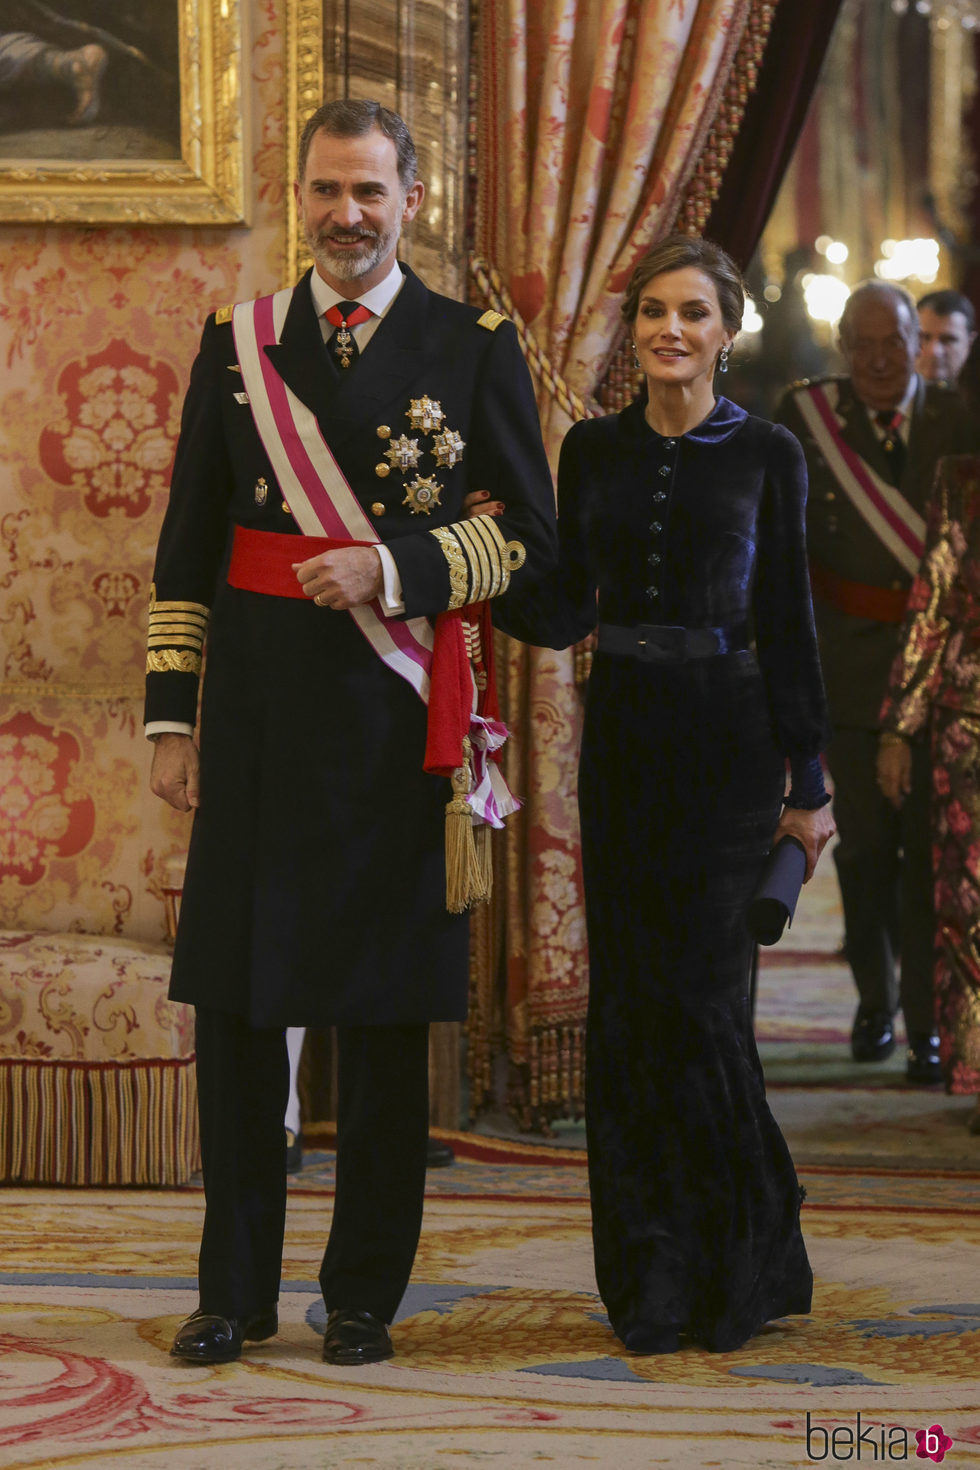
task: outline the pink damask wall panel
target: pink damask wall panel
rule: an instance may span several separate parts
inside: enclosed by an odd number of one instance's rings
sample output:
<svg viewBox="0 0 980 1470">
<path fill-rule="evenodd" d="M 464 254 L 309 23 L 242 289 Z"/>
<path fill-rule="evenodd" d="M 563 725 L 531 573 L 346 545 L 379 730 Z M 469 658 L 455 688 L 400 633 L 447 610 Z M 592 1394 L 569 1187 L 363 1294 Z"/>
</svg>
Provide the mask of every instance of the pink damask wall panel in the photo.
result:
<svg viewBox="0 0 980 1470">
<path fill-rule="evenodd" d="M 187 846 L 188 821 L 148 793 L 149 748 L 141 732 L 141 692 L 146 616 L 154 547 L 165 502 L 183 393 L 205 316 L 217 307 L 279 286 L 283 255 L 284 95 L 282 71 L 282 0 L 252 0 L 253 227 L 242 229 L 5 227 L 0 234 L 0 403 L 4 450 L 0 466 L 0 928 L 72 929 L 158 940 L 165 930 L 160 885 L 167 860 Z"/>
</svg>

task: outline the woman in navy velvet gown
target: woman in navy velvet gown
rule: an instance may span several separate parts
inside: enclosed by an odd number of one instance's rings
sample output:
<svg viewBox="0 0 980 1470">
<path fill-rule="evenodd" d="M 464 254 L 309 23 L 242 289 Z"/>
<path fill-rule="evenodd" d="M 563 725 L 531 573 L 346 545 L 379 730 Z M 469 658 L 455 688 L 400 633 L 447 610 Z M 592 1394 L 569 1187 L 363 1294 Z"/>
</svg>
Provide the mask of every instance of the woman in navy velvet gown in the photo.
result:
<svg viewBox="0 0 980 1470">
<path fill-rule="evenodd" d="M 825 737 L 825 706 L 812 619 L 804 540 L 805 465 L 795 437 L 714 395 L 713 377 L 740 325 L 744 297 L 738 270 L 716 246 L 678 235 L 654 247 L 635 272 L 623 307 L 647 383 L 646 397 L 618 414 L 574 425 L 562 446 L 558 481 L 560 566 L 516 607 L 501 608 L 503 627 L 530 642 L 563 648 L 599 628 L 586 705 L 579 790 L 590 965 L 586 1105 L 596 1275 L 613 1328 L 628 1348 L 645 1353 L 673 1351 L 685 1336 L 719 1352 L 737 1348 L 769 1319 L 810 1310 L 812 1276 L 799 1226 L 800 1191 L 788 1150 L 767 1105 L 748 1001 L 751 944 L 744 913 L 774 839 L 792 832 L 807 848 L 808 877 L 832 829 L 818 756 Z M 792 766 L 791 793 L 784 800 L 785 760 Z"/>
</svg>

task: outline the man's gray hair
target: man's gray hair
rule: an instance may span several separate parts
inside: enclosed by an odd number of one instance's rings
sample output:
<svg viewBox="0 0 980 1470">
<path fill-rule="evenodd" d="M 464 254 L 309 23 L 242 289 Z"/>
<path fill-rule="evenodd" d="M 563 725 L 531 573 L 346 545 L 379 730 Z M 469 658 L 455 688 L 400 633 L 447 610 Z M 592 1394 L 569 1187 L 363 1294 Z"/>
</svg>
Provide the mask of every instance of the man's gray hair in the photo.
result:
<svg viewBox="0 0 980 1470">
<path fill-rule="evenodd" d="M 908 291 L 896 283 L 870 279 L 858 284 L 847 299 L 839 324 L 838 330 L 841 341 L 846 345 L 849 339 L 851 322 L 856 311 L 864 301 L 873 299 L 884 300 L 891 304 L 904 307 L 908 315 L 909 326 L 918 334 L 918 319 L 915 301 Z"/>
<path fill-rule="evenodd" d="M 323 104 L 307 121 L 300 136 L 297 165 L 297 174 L 300 185 L 304 182 L 308 155 L 312 137 L 321 130 L 333 137 L 346 138 L 362 137 L 375 129 L 390 139 L 395 147 L 399 180 L 406 194 L 417 179 L 417 153 L 404 119 L 376 101 L 339 98 Z"/>
</svg>

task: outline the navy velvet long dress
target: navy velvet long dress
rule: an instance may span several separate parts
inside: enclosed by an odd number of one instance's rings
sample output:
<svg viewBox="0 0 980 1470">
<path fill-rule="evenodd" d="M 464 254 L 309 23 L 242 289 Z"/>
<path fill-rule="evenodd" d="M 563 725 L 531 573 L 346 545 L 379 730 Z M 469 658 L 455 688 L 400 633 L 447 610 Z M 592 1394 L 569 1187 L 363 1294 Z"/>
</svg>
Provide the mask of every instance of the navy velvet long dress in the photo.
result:
<svg viewBox="0 0 980 1470">
<path fill-rule="evenodd" d="M 751 947 L 745 916 L 781 811 L 786 756 L 797 774 L 810 775 L 825 736 L 825 707 L 811 611 L 804 536 L 805 465 L 794 436 L 719 399 L 708 420 L 674 441 L 649 428 L 641 405 L 573 427 L 563 445 L 559 473 L 560 569 L 518 605 L 502 608 L 501 625 L 529 641 L 561 648 L 591 632 L 598 621 L 628 627 L 645 623 L 731 629 L 742 651 L 662 665 L 597 651 L 588 688 L 579 780 L 579 794 L 590 961 L 586 1109 L 596 1275 L 612 1325 L 627 1346 L 650 1352 L 674 1329 L 719 1352 L 737 1348 L 769 1319 L 810 1310 L 812 1276 L 799 1226 L 800 1191 L 788 1150 L 767 1105 L 748 1001 Z M 738 632 L 748 622 L 755 652 Z"/>
</svg>

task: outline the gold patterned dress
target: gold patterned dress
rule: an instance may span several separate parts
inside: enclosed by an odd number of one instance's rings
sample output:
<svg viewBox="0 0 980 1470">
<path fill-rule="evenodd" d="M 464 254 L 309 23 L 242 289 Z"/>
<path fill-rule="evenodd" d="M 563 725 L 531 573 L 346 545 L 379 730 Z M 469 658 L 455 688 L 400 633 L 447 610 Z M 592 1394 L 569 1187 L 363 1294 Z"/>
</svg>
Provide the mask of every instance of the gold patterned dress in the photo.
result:
<svg viewBox="0 0 980 1470">
<path fill-rule="evenodd" d="M 928 730 L 933 755 L 932 845 L 937 923 L 934 980 L 937 1027 L 947 1090 L 953 1093 L 980 1093 L 980 456 L 958 456 L 942 460 L 930 509 L 923 558 L 911 591 L 899 654 L 895 659 L 882 712 L 882 731 L 909 738 Z"/>
</svg>

